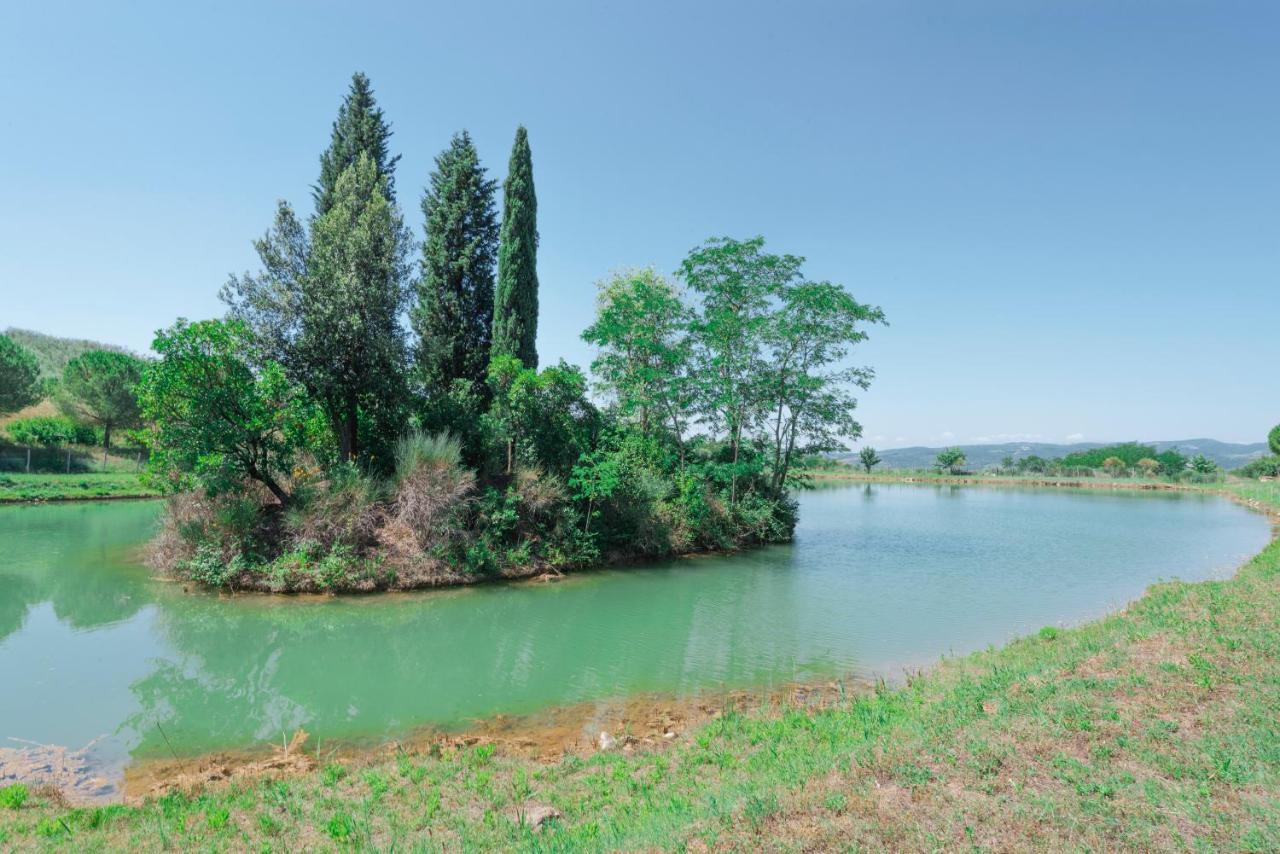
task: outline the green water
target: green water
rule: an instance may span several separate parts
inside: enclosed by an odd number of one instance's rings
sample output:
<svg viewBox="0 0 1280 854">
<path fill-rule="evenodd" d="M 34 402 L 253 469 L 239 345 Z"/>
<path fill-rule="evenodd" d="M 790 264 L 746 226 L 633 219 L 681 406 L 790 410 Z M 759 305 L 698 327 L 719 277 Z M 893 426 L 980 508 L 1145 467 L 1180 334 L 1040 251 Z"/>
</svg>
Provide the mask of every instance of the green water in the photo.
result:
<svg viewBox="0 0 1280 854">
<path fill-rule="evenodd" d="M 834 675 L 888 675 L 1054 624 L 1073 623 L 1119 607 L 1162 578 L 1200 579 L 1228 573 L 1269 539 L 1264 518 L 1208 496 L 862 485 L 804 493 L 796 543 L 742 554 L 579 575 L 557 584 L 520 584 L 362 598 L 296 599 L 184 592 L 180 585 L 156 581 L 135 555 L 152 530 L 160 507 L 153 502 L 0 507 L 0 746 L 9 737 L 76 747 L 103 736 L 95 750 L 109 765 L 168 753 L 157 723 L 177 751 L 189 754 L 274 741 L 300 725 L 326 740 L 381 738 L 428 724 L 454 726 L 499 713 L 532 713 L 547 707 L 650 691 L 684 694 Z"/>
</svg>

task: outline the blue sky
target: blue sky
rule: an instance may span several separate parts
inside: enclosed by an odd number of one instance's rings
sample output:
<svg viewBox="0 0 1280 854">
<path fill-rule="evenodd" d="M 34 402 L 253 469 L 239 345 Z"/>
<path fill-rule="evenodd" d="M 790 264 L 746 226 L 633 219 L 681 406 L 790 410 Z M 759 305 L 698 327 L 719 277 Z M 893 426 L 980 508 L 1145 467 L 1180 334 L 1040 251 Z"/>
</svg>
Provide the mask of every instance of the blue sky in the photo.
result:
<svg viewBox="0 0 1280 854">
<path fill-rule="evenodd" d="M 305 209 L 334 114 L 353 70 L 365 70 L 394 126 L 398 191 L 409 222 L 420 230 L 419 197 L 434 156 L 457 129 L 469 129 L 493 175 L 502 177 L 516 124 L 529 126 L 540 205 L 541 355 L 587 364 L 592 353 L 577 335 L 591 320 L 595 281 L 619 266 L 651 265 L 672 272 L 688 249 L 710 235 L 765 235 L 772 249 L 807 256 L 810 276 L 842 282 L 861 300 L 881 305 L 891 319 L 856 356 L 879 374 L 858 408 L 869 441 L 881 447 L 975 441 L 1210 437 L 1257 442 L 1280 417 L 1276 371 L 1280 361 L 1280 115 L 1275 96 L 1280 80 L 1280 6 L 1271 3 L 982 0 L 963 2 L 735 3 L 252 3 L 8 4 L 0 14 L 0 323 L 143 348 L 173 318 L 221 314 L 215 294 L 229 273 L 255 266 L 250 241 L 267 227 L 277 197 Z"/>
</svg>

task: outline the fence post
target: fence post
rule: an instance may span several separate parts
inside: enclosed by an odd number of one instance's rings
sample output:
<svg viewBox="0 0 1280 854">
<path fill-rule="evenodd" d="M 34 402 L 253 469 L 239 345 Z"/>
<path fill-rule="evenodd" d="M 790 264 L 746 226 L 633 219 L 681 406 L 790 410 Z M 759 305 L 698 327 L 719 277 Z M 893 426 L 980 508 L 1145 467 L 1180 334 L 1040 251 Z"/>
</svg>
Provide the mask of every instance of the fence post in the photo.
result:
<svg viewBox="0 0 1280 854">
<path fill-rule="evenodd" d="M 26 473 L 30 474 L 31 470 L 31 448 L 28 446 L 26 450 L 27 451 L 26 458 Z"/>
</svg>

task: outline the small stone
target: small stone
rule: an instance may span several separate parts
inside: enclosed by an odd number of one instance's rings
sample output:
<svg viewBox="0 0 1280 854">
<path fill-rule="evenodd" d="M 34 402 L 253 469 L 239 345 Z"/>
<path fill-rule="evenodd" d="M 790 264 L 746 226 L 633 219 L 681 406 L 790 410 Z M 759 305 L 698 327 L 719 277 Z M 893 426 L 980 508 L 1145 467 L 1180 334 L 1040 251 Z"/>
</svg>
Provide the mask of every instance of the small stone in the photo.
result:
<svg viewBox="0 0 1280 854">
<path fill-rule="evenodd" d="M 614 750 L 617 746 L 617 740 L 606 731 L 600 731 L 597 742 L 599 750 L 604 751 Z"/>
</svg>

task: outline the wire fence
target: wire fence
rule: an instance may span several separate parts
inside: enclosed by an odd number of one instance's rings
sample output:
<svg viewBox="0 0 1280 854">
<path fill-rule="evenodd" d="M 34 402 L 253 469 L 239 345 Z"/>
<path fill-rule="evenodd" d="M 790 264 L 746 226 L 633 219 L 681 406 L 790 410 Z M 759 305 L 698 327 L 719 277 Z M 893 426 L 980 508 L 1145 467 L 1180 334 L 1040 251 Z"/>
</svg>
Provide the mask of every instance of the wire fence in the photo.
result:
<svg viewBox="0 0 1280 854">
<path fill-rule="evenodd" d="M 0 444 L 0 472 L 57 474 L 117 472 L 138 472 L 144 468 L 148 459 L 148 450 L 128 448 L 96 449 L 86 447 L 36 446 Z"/>
</svg>

